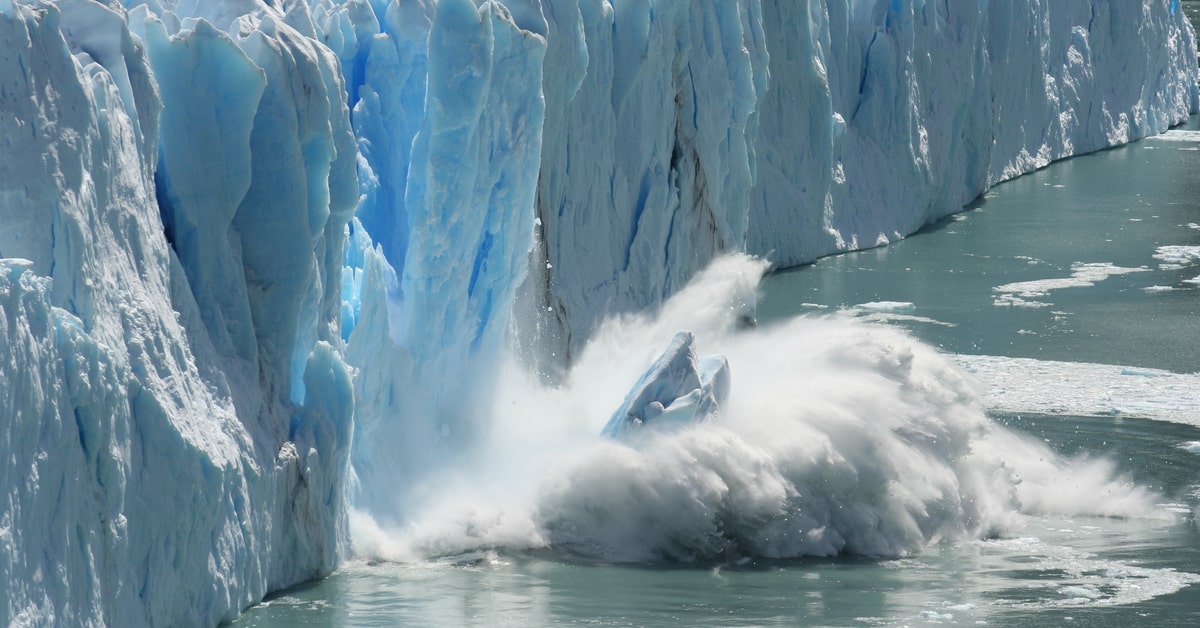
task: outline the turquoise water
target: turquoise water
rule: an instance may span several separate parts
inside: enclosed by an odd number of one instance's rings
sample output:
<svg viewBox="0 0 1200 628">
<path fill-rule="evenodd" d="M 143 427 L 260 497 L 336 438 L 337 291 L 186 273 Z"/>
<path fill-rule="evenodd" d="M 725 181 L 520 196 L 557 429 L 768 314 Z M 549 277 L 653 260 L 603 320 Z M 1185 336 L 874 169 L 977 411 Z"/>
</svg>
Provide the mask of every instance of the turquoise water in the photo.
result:
<svg viewBox="0 0 1200 628">
<path fill-rule="evenodd" d="M 1172 594 L 1151 596 L 1177 586 L 1178 575 L 1162 570 L 1197 571 L 1200 566 L 1200 533 L 1190 519 L 1173 522 L 1089 518 L 1033 519 L 1022 533 L 1008 538 L 953 545 L 936 545 L 917 556 L 898 560 L 874 561 L 862 559 L 755 562 L 733 566 L 675 569 L 572 562 L 556 556 L 516 555 L 482 552 L 424 564 L 352 565 L 319 583 L 294 589 L 245 614 L 237 626 L 674 625 L 707 626 L 1049 625 L 1120 626 L 1136 620 L 1152 626 L 1200 626 L 1200 586 L 1192 585 Z M 1175 447 L 1178 442 L 1200 439 L 1200 429 L 1167 423 L 1128 419 L 1115 427 L 1109 419 L 999 417 L 1050 440 L 1064 450 L 1101 448 L 1124 460 L 1140 482 L 1152 484 L 1194 508 L 1198 486 L 1197 455 Z"/>
<path fill-rule="evenodd" d="M 901 559 L 840 558 L 781 561 L 745 560 L 687 566 L 610 564 L 554 550 L 513 551 L 489 548 L 418 563 L 353 563 L 323 581 L 288 590 L 243 615 L 236 626 L 553 625 L 824 625 L 835 626 L 966 625 L 1200 626 L 1200 429 L 1190 424 L 1129 417 L 992 413 L 993 419 L 1045 442 L 1064 455 L 1087 454 L 1111 458 L 1128 480 L 1161 493 L 1153 513 L 1146 517 L 1030 516 L 995 539 L 935 544 Z M 970 210 L 893 246 L 833 258 L 767 278 L 758 312 L 762 325 L 797 313 L 824 316 L 838 311 L 903 327 L 947 352 L 1085 363 L 1107 363 L 1188 373 L 1197 371 L 1200 291 L 1200 258 L 1162 254 L 1162 246 L 1200 247 L 1200 138 L 1185 134 L 1200 127 L 1196 119 L 1174 135 L 1064 162 L 997 187 Z M 1031 289 L 1026 282 L 1057 280 Z"/>
<path fill-rule="evenodd" d="M 555 625 L 680 625 L 703 626 L 758 625 L 978 625 L 1039 626 L 1067 623 L 1084 626 L 1115 626 L 1138 620 L 1157 626 L 1200 624 L 1200 588 L 1194 585 L 1172 594 L 1154 596 L 1177 586 L 1178 575 L 1163 570 L 1195 571 L 1200 562 L 1200 535 L 1193 523 L 1092 519 L 1045 518 L 1030 521 L 1021 536 L 965 544 L 937 545 L 912 558 L 882 561 L 855 559 L 778 562 L 756 561 L 742 565 L 681 569 L 575 563 L 560 558 L 482 552 L 420 565 L 354 565 L 317 584 L 294 589 L 247 613 L 238 626 Z M 1196 456 L 1172 446 L 1175 441 L 1200 438 L 1200 431 L 1175 424 L 1130 420 L 1117 429 L 1102 420 L 1056 417 L 1037 428 L 1038 418 L 1000 418 L 1024 425 L 1067 448 L 1092 448 L 1103 438 L 1114 455 L 1138 459 L 1129 465 L 1140 481 L 1156 484 L 1195 506 Z"/>
<path fill-rule="evenodd" d="M 1031 521 L 1025 535 L 1007 539 L 932 547 L 917 557 L 877 562 L 861 559 L 754 563 L 703 569 L 672 569 L 573 563 L 561 559 L 481 553 L 423 565 L 355 565 L 318 584 L 290 591 L 245 615 L 238 626 L 600 625 L 780 626 L 971 625 L 1040 626 L 1071 622 L 1081 626 L 1120 625 L 1139 620 L 1155 626 L 1196 625 L 1200 620 L 1200 599 L 1195 586 L 1148 600 L 1142 598 L 1176 585 L 1156 568 L 1194 569 L 1200 561 L 1200 536 L 1193 525 L 1099 519 Z M 1133 445 L 1159 460 L 1138 470 L 1146 478 L 1189 488 L 1175 479 L 1172 465 L 1191 465 L 1195 482 L 1194 463 L 1161 443 L 1198 434 L 1169 424 L 1132 422 L 1129 441 L 1118 437 L 1117 450 Z M 1046 433 L 1053 437 L 1074 434 L 1073 429 Z"/>
<path fill-rule="evenodd" d="M 1002 539 L 932 547 L 912 558 L 878 561 L 855 559 L 776 562 L 756 561 L 741 565 L 677 569 L 571 562 L 560 556 L 515 555 L 481 552 L 424 564 L 353 565 L 319 583 L 292 590 L 247 613 L 237 626 L 597 625 L 785 626 L 968 625 L 1039 626 L 1069 623 L 1082 626 L 1119 626 L 1137 620 L 1153 626 L 1200 625 L 1200 585 L 1156 596 L 1177 586 L 1178 572 L 1200 571 L 1200 533 L 1188 517 L 1172 522 L 1090 518 L 1040 518 L 1029 521 L 1023 533 Z M 1195 507 L 1200 480 L 1196 455 L 1178 448 L 1176 443 L 1200 439 L 1200 430 L 1183 425 L 1128 419 L 1116 426 L 1108 419 L 1060 417 L 997 417 L 1047 439 L 1063 450 L 1101 449 L 1124 461 L 1139 482 L 1154 485 L 1179 502 Z"/>
<path fill-rule="evenodd" d="M 1198 127 L 1195 119 L 1165 139 L 1151 139 L 1101 153 L 1074 158 L 997 186 L 966 211 L 894 245 L 823 259 L 811 266 L 779 273 L 766 283 L 766 297 L 759 307 L 759 320 L 774 320 L 802 311 L 817 312 L 879 302 L 905 303 L 889 308 L 897 322 L 947 352 L 1153 367 L 1187 374 L 1200 369 L 1200 349 L 1187 340 L 1200 336 L 1200 285 L 1188 282 L 1200 276 L 1200 259 L 1193 257 L 1180 264 L 1170 253 L 1200 254 L 1200 141 L 1181 140 Z M 1048 280 L 1064 283 L 1039 298 L 996 290 L 1017 283 Z M 1092 273 L 1099 278 L 1090 286 L 1066 286 L 1075 273 Z"/>
</svg>

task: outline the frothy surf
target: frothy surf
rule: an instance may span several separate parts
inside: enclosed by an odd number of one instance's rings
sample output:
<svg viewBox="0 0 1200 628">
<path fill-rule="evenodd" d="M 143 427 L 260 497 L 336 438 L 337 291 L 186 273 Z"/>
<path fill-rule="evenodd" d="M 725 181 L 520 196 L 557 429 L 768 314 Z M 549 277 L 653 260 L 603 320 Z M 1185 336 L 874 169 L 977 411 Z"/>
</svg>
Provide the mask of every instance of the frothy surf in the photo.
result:
<svg viewBox="0 0 1200 628">
<path fill-rule="evenodd" d="M 421 480 L 430 488 L 409 506 L 410 519 L 399 526 L 380 526 L 366 512 L 352 515 L 355 550 L 364 557 L 393 561 L 418 561 L 486 548 L 513 550 L 544 548 L 607 561 L 718 563 L 749 557 L 782 558 L 844 554 L 890 557 L 907 556 L 932 542 L 997 536 L 1018 529 L 1026 514 L 1162 517 L 1157 496 L 1119 476 L 1107 460 L 1061 458 L 1041 443 L 989 421 L 981 407 L 982 387 L 952 360 L 897 329 L 838 317 L 803 317 L 758 329 L 743 329 L 766 263 L 739 255 L 718 260 L 653 316 L 618 317 L 603 325 L 560 387 L 546 387 L 514 365 L 506 369 L 488 416 L 489 433 L 460 464 Z M 732 370 L 732 394 L 715 420 L 674 429 L 646 429 L 623 442 L 600 437 L 600 431 L 635 381 L 679 330 L 693 331 L 700 352 L 725 354 Z"/>
</svg>

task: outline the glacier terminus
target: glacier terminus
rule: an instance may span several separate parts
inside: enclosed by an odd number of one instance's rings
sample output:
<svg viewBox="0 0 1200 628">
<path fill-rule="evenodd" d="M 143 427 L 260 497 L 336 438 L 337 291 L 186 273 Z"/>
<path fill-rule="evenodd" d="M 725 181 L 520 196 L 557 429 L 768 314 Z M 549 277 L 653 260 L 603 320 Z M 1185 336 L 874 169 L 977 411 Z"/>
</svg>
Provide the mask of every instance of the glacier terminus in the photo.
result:
<svg viewBox="0 0 1200 628">
<path fill-rule="evenodd" d="M 1020 481 L 996 452 L 1036 449 L 988 422 L 970 383 L 947 358 L 903 335 L 843 322 L 753 329 L 755 286 L 766 271 L 894 241 L 961 209 L 991 186 L 1059 160 L 1162 133 L 1200 110 L 1196 36 L 1175 0 L 224 0 L 0 0 L 0 623 L 11 625 L 217 625 L 277 590 L 324 575 L 371 545 L 354 530 L 414 529 L 444 478 L 486 456 L 497 429 L 523 421 L 494 410 L 514 371 L 528 374 L 539 400 L 571 416 L 582 399 L 600 419 L 581 428 L 580 443 L 614 475 L 599 479 L 580 469 L 529 498 L 517 535 L 415 542 L 427 554 L 482 543 L 563 545 L 617 560 L 690 560 L 702 556 L 902 555 L 937 537 L 986 534 L 1002 524 L 1005 494 L 1037 507 L 1038 466 Z M 601 522 L 588 499 L 628 477 L 691 490 L 685 525 L 655 537 Z M 844 368 L 885 395 L 866 406 L 821 383 L 823 369 Z M 864 469 L 856 486 L 808 486 L 813 466 Z M 763 370 L 788 373 L 805 383 L 772 405 Z M 782 349 L 815 354 L 804 369 L 755 358 Z M 864 413 L 890 414 L 886 433 L 858 427 Z"/>
</svg>

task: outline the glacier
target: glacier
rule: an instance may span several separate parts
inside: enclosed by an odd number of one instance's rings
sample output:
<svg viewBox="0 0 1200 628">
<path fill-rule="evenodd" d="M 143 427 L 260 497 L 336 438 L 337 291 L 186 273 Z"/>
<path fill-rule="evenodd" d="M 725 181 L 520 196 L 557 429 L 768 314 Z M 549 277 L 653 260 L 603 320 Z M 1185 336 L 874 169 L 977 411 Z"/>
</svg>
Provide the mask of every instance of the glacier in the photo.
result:
<svg viewBox="0 0 1200 628">
<path fill-rule="evenodd" d="M 5 506 L 0 519 L 0 622 L 16 625 L 212 625 L 285 586 L 328 573 L 350 553 L 350 509 L 402 525 L 442 470 L 476 456 L 513 345 L 547 381 L 565 381 L 606 319 L 662 307 L 720 255 L 744 251 L 786 268 L 835 252 L 885 244 L 961 208 L 991 185 L 1057 160 L 1163 132 L 1199 109 L 1195 35 L 1175 0 L 933 3 L 916 0 L 133 0 L 0 0 L 0 467 Z M 753 320 L 753 283 L 732 290 L 732 320 Z"/>
</svg>

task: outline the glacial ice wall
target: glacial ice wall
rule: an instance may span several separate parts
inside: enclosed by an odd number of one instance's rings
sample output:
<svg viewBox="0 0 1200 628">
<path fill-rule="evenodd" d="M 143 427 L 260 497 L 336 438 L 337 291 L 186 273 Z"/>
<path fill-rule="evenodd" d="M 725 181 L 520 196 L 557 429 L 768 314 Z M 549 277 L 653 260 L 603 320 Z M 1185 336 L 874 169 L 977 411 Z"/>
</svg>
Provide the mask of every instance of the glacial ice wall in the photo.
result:
<svg viewBox="0 0 1200 628">
<path fill-rule="evenodd" d="M 540 248 L 531 269 L 539 319 L 533 326 L 560 363 L 571 360 L 598 321 L 609 314 L 656 306 L 721 250 L 745 250 L 788 268 L 831 253 L 892 242 L 962 207 L 995 183 L 1064 158 L 1162 132 L 1198 108 L 1194 32 L 1176 2 L 1161 0 L 1138 3 L 1080 0 L 976 3 L 911 0 L 781 0 L 667 3 L 545 0 L 551 56 L 562 71 L 546 74 L 547 121 L 538 197 Z"/>
<path fill-rule="evenodd" d="M 880 245 L 900 238 L 960 208 L 994 184 L 1069 156 L 1090 152 L 1162 132 L 1197 110 L 1195 37 L 1190 24 L 1174 0 L 1140 2 L 1065 0 L 1018 2 L 822 2 L 764 2 L 764 27 L 771 56 L 772 82 L 761 104 L 758 181 L 751 196 L 748 250 L 787 268 L 835 252 Z"/>
<path fill-rule="evenodd" d="M 211 625 L 276 589 L 332 569 L 345 547 L 345 501 L 400 522 L 431 471 L 470 454 L 508 338 L 542 356 L 547 369 L 569 363 L 604 316 L 658 306 L 723 251 L 750 251 L 786 267 L 835 251 L 888 242 L 958 208 L 992 184 L 1057 159 L 1158 132 L 1197 109 L 1195 35 L 1172 0 L 930 3 L 915 0 L 135 0 L 125 2 L 0 0 L 0 419 L 0 488 L 8 502 L 0 521 L 0 621 L 19 624 Z"/>
<path fill-rule="evenodd" d="M 327 572 L 335 566 L 346 541 L 342 491 L 353 410 L 352 382 L 338 349 L 343 231 L 356 200 L 355 152 L 335 59 L 275 12 L 261 7 L 223 33 L 208 22 L 73 0 L 52 4 L 0 4 L 0 224 L 0 414 L 3 418 L 0 483 L 6 501 L 0 526 L 0 622 L 9 625 L 213 625 L 274 590 Z"/>
<path fill-rule="evenodd" d="M 754 182 L 758 102 L 767 86 L 767 49 L 758 0 L 675 2 L 575 2 L 558 0 L 543 3 L 550 18 L 549 57 L 565 60 L 563 72 L 544 75 L 547 121 L 538 193 L 539 259 L 532 264 L 535 289 L 545 292 L 535 309 L 544 316 L 543 333 L 557 345 L 560 359 L 568 361 L 604 315 L 660 304 L 719 253 L 743 250 L 748 226 L 747 199 Z"/>
<path fill-rule="evenodd" d="M 546 47 L 541 13 L 526 14 L 495 3 L 443 0 L 436 3 L 391 3 L 378 20 L 376 10 L 364 2 L 318 5 L 314 20 L 324 40 L 343 60 L 360 151 L 360 197 L 346 272 L 348 360 L 359 370 L 354 460 L 356 504 L 382 517 L 401 517 L 408 487 L 420 487 L 421 478 L 467 453 L 498 366 L 516 291 L 525 275 L 534 231 L 534 204 L 545 106 L 540 83 Z M 397 486 L 396 477 L 411 480 Z"/>
</svg>

